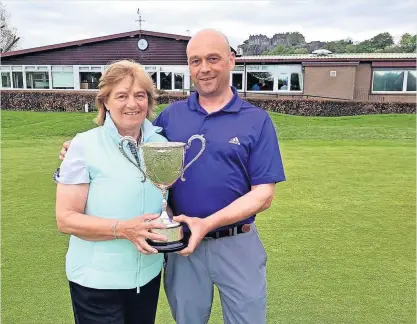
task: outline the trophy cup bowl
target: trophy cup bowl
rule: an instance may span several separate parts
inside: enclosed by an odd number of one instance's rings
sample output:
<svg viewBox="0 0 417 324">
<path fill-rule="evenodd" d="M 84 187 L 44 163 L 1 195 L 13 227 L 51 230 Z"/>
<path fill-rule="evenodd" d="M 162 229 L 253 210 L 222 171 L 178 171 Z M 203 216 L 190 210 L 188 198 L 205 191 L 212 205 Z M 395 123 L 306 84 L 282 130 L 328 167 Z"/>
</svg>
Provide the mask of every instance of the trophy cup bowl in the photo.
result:
<svg viewBox="0 0 417 324">
<path fill-rule="evenodd" d="M 155 142 L 142 144 L 138 146 L 132 137 L 124 137 L 119 143 L 119 148 L 122 153 L 131 163 L 135 164 L 145 177 L 149 179 L 162 193 L 162 210 L 160 216 L 152 221 L 161 223 L 166 227 L 162 229 L 153 229 L 152 231 L 163 235 L 167 237 L 167 241 L 159 241 L 147 240 L 148 244 L 160 252 L 174 252 L 184 249 L 188 243 L 185 239 L 183 233 L 182 224 L 174 221 L 167 213 L 167 190 L 179 179 L 185 181 L 184 174 L 185 170 L 200 157 L 205 148 L 205 138 L 201 135 L 193 135 L 188 141 L 188 143 L 178 142 Z M 197 155 L 184 167 L 185 152 L 191 146 L 191 142 L 195 139 L 201 140 L 201 148 Z M 133 162 L 123 149 L 123 144 L 124 140 L 130 143 L 131 151 L 135 158 L 136 163 Z M 142 156 L 143 165 L 140 167 L 140 159 L 137 153 L 140 149 Z"/>
</svg>

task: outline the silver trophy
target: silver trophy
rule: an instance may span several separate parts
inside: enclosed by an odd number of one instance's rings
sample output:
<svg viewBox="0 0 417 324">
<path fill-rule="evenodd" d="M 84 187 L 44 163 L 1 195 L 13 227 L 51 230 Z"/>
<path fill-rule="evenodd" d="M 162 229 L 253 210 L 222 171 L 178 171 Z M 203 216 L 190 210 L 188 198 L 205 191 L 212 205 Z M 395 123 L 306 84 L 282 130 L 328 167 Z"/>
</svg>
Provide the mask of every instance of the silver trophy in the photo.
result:
<svg viewBox="0 0 417 324">
<path fill-rule="evenodd" d="M 138 145 L 135 139 L 129 136 L 122 137 L 119 143 L 119 150 L 130 162 L 136 166 L 143 175 L 143 182 L 148 178 L 156 187 L 162 191 L 162 210 L 160 216 L 152 222 L 161 222 L 167 228 L 161 229 L 153 229 L 153 231 L 161 234 L 167 237 L 167 242 L 147 240 L 149 244 L 160 252 L 172 252 L 181 250 L 187 246 L 183 234 L 182 225 L 171 218 L 167 212 L 167 191 L 179 178 L 185 182 L 184 174 L 187 169 L 200 157 L 204 150 L 206 141 L 203 135 L 194 135 L 189 138 L 188 143 L 178 142 L 159 142 L 147 143 Z M 194 139 L 201 140 L 201 148 L 197 155 L 184 167 L 185 154 Z M 129 155 L 125 151 L 125 142 L 127 142 L 133 157 L 137 161 L 133 161 Z M 141 158 L 139 152 L 141 153 L 142 159 Z"/>
</svg>

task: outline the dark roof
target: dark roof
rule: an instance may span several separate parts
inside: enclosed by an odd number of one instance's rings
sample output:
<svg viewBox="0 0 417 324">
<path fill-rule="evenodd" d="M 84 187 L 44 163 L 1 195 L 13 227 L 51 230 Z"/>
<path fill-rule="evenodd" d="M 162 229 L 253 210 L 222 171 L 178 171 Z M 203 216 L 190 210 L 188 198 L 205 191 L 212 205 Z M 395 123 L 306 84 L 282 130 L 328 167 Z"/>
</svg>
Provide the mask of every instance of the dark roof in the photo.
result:
<svg viewBox="0 0 417 324">
<path fill-rule="evenodd" d="M 89 44 L 128 37 L 133 37 L 141 35 L 159 37 L 173 39 L 178 40 L 189 41 L 191 37 L 173 34 L 155 32 L 143 30 L 137 30 L 133 31 L 99 37 L 98 37 L 75 41 L 68 42 L 57 44 L 38 47 L 20 50 L 3 53 L 2 52 L 1 57 L 8 57 L 39 52 L 58 49 L 66 48 L 76 46 L 81 46 L 85 44 Z"/>
</svg>

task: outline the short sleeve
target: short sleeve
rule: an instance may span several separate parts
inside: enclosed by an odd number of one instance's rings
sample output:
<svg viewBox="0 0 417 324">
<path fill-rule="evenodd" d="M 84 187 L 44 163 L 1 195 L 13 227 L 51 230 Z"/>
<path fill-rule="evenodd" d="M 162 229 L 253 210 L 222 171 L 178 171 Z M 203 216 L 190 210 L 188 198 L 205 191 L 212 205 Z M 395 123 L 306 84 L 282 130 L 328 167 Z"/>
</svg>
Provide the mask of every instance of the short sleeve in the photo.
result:
<svg viewBox="0 0 417 324">
<path fill-rule="evenodd" d="M 90 178 L 88 170 L 86 166 L 84 153 L 83 148 L 83 141 L 81 136 L 77 135 L 71 142 L 70 146 L 62 163 L 55 177 L 55 181 L 64 184 L 77 184 L 90 183 Z"/>
<path fill-rule="evenodd" d="M 162 128 L 159 133 L 163 136 L 165 136 L 166 135 L 164 131 L 165 126 L 164 128 L 163 117 L 164 119 L 163 115 L 164 111 L 162 111 L 153 122 L 153 125 L 158 127 Z"/>
<path fill-rule="evenodd" d="M 269 116 L 266 117 L 259 139 L 250 153 L 249 162 L 250 179 L 251 185 L 255 185 L 280 182 L 285 181 L 285 177 L 277 135 L 273 123 Z"/>
</svg>

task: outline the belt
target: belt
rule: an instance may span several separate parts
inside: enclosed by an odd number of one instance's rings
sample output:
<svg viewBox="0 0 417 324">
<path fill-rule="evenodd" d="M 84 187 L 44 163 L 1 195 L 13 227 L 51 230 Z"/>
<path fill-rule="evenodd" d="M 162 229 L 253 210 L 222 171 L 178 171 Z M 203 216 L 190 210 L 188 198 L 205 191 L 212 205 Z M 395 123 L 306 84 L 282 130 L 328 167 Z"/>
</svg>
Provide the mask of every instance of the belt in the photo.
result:
<svg viewBox="0 0 417 324">
<path fill-rule="evenodd" d="M 205 238 L 218 239 L 224 237 L 228 237 L 237 235 L 242 233 L 246 233 L 250 231 L 251 229 L 251 224 L 241 224 L 243 225 L 238 225 L 228 229 L 219 230 L 214 232 L 210 232 L 205 235 Z M 189 232 L 184 233 L 184 234 L 188 239 L 191 234 L 190 232 Z"/>
</svg>

